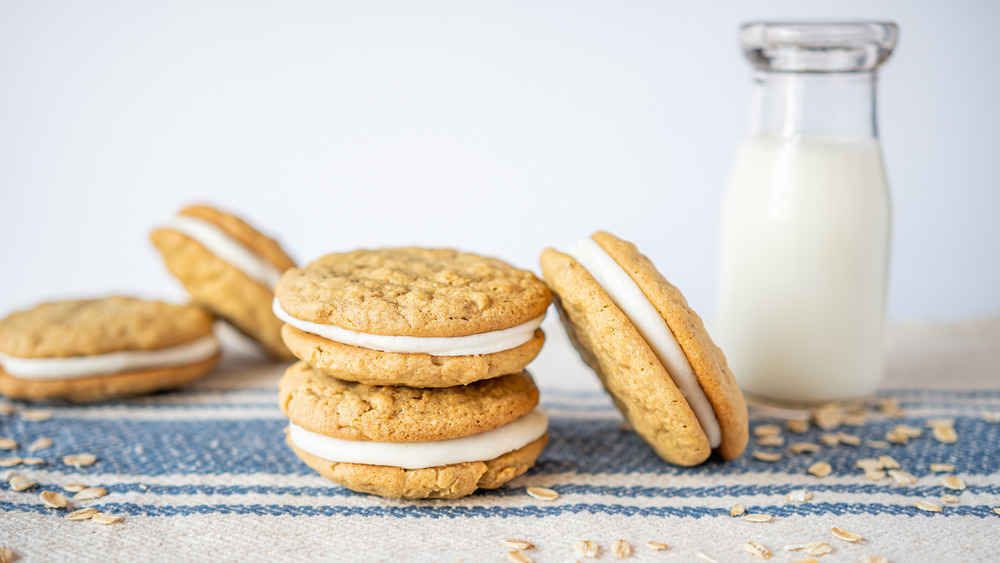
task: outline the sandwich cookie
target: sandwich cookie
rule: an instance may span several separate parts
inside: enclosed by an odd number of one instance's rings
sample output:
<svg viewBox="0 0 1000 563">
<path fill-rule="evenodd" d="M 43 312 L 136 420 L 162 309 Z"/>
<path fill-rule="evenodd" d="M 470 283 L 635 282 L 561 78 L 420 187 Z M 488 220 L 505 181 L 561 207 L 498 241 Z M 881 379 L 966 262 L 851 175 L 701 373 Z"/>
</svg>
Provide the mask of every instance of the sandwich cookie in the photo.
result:
<svg viewBox="0 0 1000 563">
<path fill-rule="evenodd" d="M 634 245 L 602 231 L 578 242 L 565 254 L 550 248 L 541 253 L 542 274 L 552 290 L 560 316 L 573 343 L 587 364 L 593 368 L 631 426 L 663 459 L 678 465 L 694 465 L 705 461 L 713 450 L 726 460 L 741 456 L 748 440 L 748 418 L 745 402 L 721 350 L 714 345 L 699 316 L 690 309 L 681 292 L 667 281 Z"/>
<path fill-rule="evenodd" d="M 30 310 L 15 313 L 0 322 L 0 393 L 12 399 L 33 400 L 63 399 L 75 402 L 92 402 L 120 396 L 143 394 L 182 386 L 205 374 L 217 361 L 220 354 L 218 342 L 212 332 L 213 317 L 198 307 L 155 302 L 126 297 L 111 297 L 103 299 L 64 301 L 42 304 Z"/>
<path fill-rule="evenodd" d="M 525 372 L 484 380 L 461 387 L 421 389 L 408 387 L 374 386 L 339 380 L 298 361 L 287 370 L 279 384 L 280 407 L 289 420 L 287 440 L 296 455 L 324 477 L 353 490 L 391 498 L 416 499 L 436 498 L 455 499 L 472 493 L 478 488 L 496 488 L 531 468 L 547 442 L 547 416 L 537 408 L 538 392 L 531 377 Z"/>
<path fill-rule="evenodd" d="M 265 236 L 237 217 L 206 206 L 193 206 L 185 209 L 167 225 L 152 232 L 151 239 L 161 253 L 170 272 L 179 280 L 198 303 L 262 345 L 273 358 L 290 360 L 291 355 L 283 345 L 280 334 L 282 324 L 271 311 L 274 286 L 283 272 L 295 265 L 277 242 Z"/>
<path fill-rule="evenodd" d="M 273 309 L 275 315 L 286 323 L 282 331 L 285 344 L 295 355 L 325 373 L 338 378 L 373 385 L 403 385 L 417 387 L 448 387 L 519 372 L 537 355 L 545 339 L 539 327 L 552 297 L 547 287 L 530 272 L 516 268 L 501 261 L 448 249 L 396 248 L 329 254 L 303 268 L 287 270 L 277 285 Z"/>
</svg>

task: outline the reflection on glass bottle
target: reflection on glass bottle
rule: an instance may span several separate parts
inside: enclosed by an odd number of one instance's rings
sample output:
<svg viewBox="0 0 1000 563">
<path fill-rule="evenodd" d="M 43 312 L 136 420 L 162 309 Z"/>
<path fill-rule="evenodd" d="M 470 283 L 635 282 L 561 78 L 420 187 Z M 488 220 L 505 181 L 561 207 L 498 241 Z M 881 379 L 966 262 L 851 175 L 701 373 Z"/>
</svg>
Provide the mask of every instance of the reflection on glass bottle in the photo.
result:
<svg viewBox="0 0 1000 563">
<path fill-rule="evenodd" d="M 791 24 L 785 23 L 756 23 L 743 26 L 740 39 L 745 54 L 755 68 L 751 129 L 738 154 L 724 201 L 721 238 L 719 339 L 742 389 L 753 400 L 799 406 L 854 399 L 873 393 L 881 380 L 884 368 L 885 301 L 890 239 L 890 201 L 877 134 L 875 106 L 875 69 L 890 56 L 898 33 L 894 23 Z"/>
</svg>

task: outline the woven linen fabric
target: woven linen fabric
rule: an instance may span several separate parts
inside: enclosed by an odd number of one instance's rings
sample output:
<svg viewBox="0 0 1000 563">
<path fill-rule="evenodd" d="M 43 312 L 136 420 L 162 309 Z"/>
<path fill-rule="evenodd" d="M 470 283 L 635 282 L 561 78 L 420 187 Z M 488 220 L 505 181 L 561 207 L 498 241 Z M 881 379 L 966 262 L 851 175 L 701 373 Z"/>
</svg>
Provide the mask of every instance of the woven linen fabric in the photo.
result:
<svg viewBox="0 0 1000 563">
<path fill-rule="evenodd" d="M 833 550 L 819 561 L 860 561 L 864 555 L 887 557 L 889 561 L 995 561 L 1000 528 L 1000 426 L 989 414 L 1000 412 L 1000 358 L 993 323 L 956 342 L 937 337 L 942 331 L 896 330 L 888 385 L 878 396 L 897 399 L 905 414 L 901 419 L 875 414 L 863 426 L 842 426 L 836 430 L 861 437 L 861 446 L 823 446 L 815 454 L 785 455 L 773 463 L 753 458 L 753 451 L 784 452 L 795 442 L 821 443 L 822 431 L 814 426 L 801 435 L 783 429 L 784 446 L 759 446 L 753 436 L 744 457 L 729 463 L 714 460 L 694 468 L 679 468 L 663 462 L 632 432 L 563 340 L 553 339 L 555 351 L 533 368 L 542 388 L 542 400 L 551 418 L 550 442 L 535 468 L 502 488 L 453 501 L 396 501 L 355 493 L 324 480 L 295 457 L 284 442 L 285 420 L 276 404 L 276 384 L 283 366 L 261 363 L 250 356 L 231 353 L 219 370 L 188 390 L 91 406 L 45 406 L 51 419 L 31 422 L 23 416 L 29 405 L 11 403 L 13 413 L 0 416 L 0 436 L 16 439 L 19 447 L 0 456 L 43 457 L 46 465 L 6 467 L 0 476 L 20 473 L 39 483 L 27 491 L 0 490 L 0 546 L 12 547 L 19 561 L 171 561 L 322 560 L 507 561 L 505 538 L 525 539 L 536 547 L 523 553 L 538 562 L 578 559 L 572 542 L 589 539 L 600 545 L 600 559 L 613 560 L 610 544 L 621 538 L 631 544 L 635 561 L 700 561 L 698 553 L 719 561 L 755 561 L 741 546 L 755 540 L 773 552 L 772 561 L 792 561 L 809 555 L 781 549 L 784 545 L 825 541 Z M 46 509 L 38 494 L 75 481 L 108 489 L 105 498 L 70 502 L 70 509 Z M 872 482 L 855 466 L 859 459 L 890 455 L 917 481 L 905 487 L 888 478 Z M 112 525 L 64 519 L 69 510 L 90 506 L 122 517 Z M 924 430 L 906 445 L 871 447 L 899 423 Z M 931 418 L 952 417 L 959 441 L 949 445 L 935 440 L 926 424 Z M 93 466 L 74 468 L 62 464 L 63 455 L 93 452 L 99 459 Z M 761 524 L 729 515 L 736 502 L 773 520 Z M 551 502 L 526 495 L 527 487 L 549 487 L 560 494 Z M 945 475 L 960 476 L 968 488 L 959 492 L 941 486 Z M 809 476 L 807 469 L 819 460 L 833 467 L 828 477 Z M 856 543 L 843 542 L 830 532 L 838 526 L 863 537 Z M 937 376 L 902 377 L 900 369 L 942 370 Z M 790 503 L 786 494 L 807 489 L 814 497 L 806 503 Z M 51 438 L 53 446 L 29 453 L 28 445 L 40 437 Z M 924 512 L 913 505 L 923 499 L 943 507 L 940 513 Z M 930 463 L 954 464 L 954 473 L 933 473 Z M 668 550 L 655 552 L 645 546 L 651 541 L 669 544 Z M 956 504 L 941 500 L 946 493 L 960 498 Z M 772 421 L 751 418 L 752 429 Z"/>
</svg>

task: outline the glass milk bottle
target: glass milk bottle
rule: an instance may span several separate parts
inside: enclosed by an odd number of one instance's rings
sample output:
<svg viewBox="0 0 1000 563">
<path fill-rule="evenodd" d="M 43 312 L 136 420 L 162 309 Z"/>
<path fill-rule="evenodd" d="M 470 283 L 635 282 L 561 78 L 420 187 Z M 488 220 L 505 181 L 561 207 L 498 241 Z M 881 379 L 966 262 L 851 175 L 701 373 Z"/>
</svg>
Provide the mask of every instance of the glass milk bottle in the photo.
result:
<svg viewBox="0 0 1000 563">
<path fill-rule="evenodd" d="M 897 27 L 890 23 L 755 23 L 744 25 L 740 36 L 743 52 L 754 68 L 753 105 L 749 133 L 738 154 L 724 199 L 720 255 L 719 340 L 740 386 L 752 402 L 801 407 L 859 399 L 875 391 L 883 375 L 886 284 L 890 238 L 890 201 L 877 134 L 875 100 L 875 69 L 889 57 L 897 38 Z"/>
</svg>

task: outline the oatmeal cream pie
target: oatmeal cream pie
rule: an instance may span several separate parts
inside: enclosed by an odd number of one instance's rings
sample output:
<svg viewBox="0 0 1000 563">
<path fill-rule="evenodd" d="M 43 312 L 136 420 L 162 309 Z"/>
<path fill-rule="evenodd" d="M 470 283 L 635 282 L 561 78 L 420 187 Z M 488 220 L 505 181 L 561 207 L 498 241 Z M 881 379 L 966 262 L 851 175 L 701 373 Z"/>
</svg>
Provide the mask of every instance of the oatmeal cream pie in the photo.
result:
<svg viewBox="0 0 1000 563">
<path fill-rule="evenodd" d="M 0 321 L 0 393 L 12 399 L 31 400 L 65 399 L 74 402 L 92 402 L 120 396 L 143 394 L 183 386 L 204 374 L 216 363 L 220 355 L 218 343 L 212 331 L 212 316 L 196 306 L 176 305 L 127 297 L 110 297 L 102 299 L 51 302 L 12 315 Z"/>
<path fill-rule="evenodd" d="M 748 418 L 745 402 L 721 351 L 713 342 L 698 315 L 691 310 L 681 292 L 667 281 L 635 246 L 606 232 L 600 232 L 578 242 L 565 254 L 550 248 L 541 255 L 542 274 L 555 295 L 556 307 L 573 343 L 587 364 L 595 370 L 616 404 L 638 434 L 664 459 L 677 465 L 694 465 L 705 461 L 714 449 L 724 460 L 740 457 L 748 440 Z"/>
<path fill-rule="evenodd" d="M 454 499 L 470 494 L 478 488 L 497 488 L 532 467 L 547 442 L 547 417 L 538 407 L 538 392 L 530 375 L 524 372 L 478 381 L 465 386 L 442 388 L 420 388 L 369 385 L 340 380 L 325 374 L 300 361 L 289 368 L 279 383 L 280 407 L 289 420 L 287 441 L 297 456 L 323 476 L 352 490 L 393 498 L 416 499 L 437 498 Z"/>
<path fill-rule="evenodd" d="M 282 333 L 286 345 L 295 355 L 324 373 L 342 379 L 374 385 L 402 385 L 418 387 L 448 387 L 519 372 L 537 355 L 544 341 L 544 333 L 538 328 L 552 299 L 548 288 L 530 272 L 516 268 L 499 260 L 447 249 L 394 248 L 329 254 L 303 268 L 287 270 L 277 285 L 273 312 L 286 323 Z"/>
<path fill-rule="evenodd" d="M 271 311 L 274 286 L 284 271 L 296 265 L 275 241 L 262 234 L 237 217 L 213 208 L 199 205 L 186 208 L 165 226 L 152 232 L 151 239 L 161 253 L 170 272 L 182 282 L 195 301 L 262 345 L 273 358 L 292 359 L 282 342 L 280 333 L 282 324 Z"/>
</svg>

